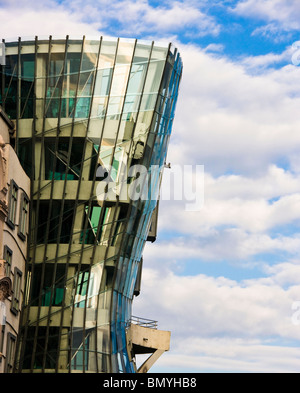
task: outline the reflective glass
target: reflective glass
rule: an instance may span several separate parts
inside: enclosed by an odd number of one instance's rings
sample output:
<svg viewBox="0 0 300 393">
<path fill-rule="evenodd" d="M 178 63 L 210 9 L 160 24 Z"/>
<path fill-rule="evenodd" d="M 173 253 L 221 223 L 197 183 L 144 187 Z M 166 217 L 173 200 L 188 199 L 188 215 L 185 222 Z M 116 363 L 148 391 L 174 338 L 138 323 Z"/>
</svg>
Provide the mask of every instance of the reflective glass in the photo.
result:
<svg viewBox="0 0 300 393">
<path fill-rule="evenodd" d="M 100 69 L 106 69 L 112 67 L 113 67 L 116 54 L 117 44 L 117 40 L 113 40 L 109 41 L 107 40 L 103 40 L 101 44 L 101 49 L 99 62 L 98 67 Z"/>
<path fill-rule="evenodd" d="M 117 54 L 116 59 L 116 64 L 129 64 L 132 62 L 132 58 L 135 45 L 134 40 L 126 41 L 125 41 L 121 39 L 119 41 Z"/>
</svg>

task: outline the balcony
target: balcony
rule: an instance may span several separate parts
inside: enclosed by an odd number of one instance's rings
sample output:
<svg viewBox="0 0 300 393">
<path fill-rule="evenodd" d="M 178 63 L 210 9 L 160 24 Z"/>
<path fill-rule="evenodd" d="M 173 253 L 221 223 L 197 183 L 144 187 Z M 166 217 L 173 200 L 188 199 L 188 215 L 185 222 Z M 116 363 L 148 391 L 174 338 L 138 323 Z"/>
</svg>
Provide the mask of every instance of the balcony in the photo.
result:
<svg viewBox="0 0 300 393">
<path fill-rule="evenodd" d="M 170 340 L 171 332 L 157 329 L 157 321 L 132 316 L 132 317 L 127 327 L 127 346 L 128 352 L 131 357 L 131 360 L 135 360 L 135 356 L 141 354 L 151 354 L 137 370 L 137 373 L 146 373 L 163 353 L 169 350 L 170 346 Z"/>
</svg>

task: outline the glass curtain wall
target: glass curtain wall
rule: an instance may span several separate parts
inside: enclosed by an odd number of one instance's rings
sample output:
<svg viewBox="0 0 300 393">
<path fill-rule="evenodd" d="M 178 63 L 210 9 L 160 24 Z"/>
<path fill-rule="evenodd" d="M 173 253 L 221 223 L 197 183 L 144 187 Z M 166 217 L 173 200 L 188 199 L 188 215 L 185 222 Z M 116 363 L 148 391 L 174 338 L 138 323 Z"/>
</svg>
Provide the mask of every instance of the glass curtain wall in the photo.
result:
<svg viewBox="0 0 300 393">
<path fill-rule="evenodd" d="M 25 170 L 31 179 L 30 232 L 21 328 L 15 372 L 135 372 L 126 349 L 126 327 L 130 319 L 135 282 L 157 197 L 171 131 L 182 68 L 181 58 L 173 46 L 141 41 L 115 38 L 84 39 L 55 39 L 50 36 L 46 39 L 38 38 L 5 43 L 6 65 L 0 67 L 0 104 L 16 124 L 15 148 Z M 142 186 L 145 198 L 131 198 L 120 191 L 131 186 L 138 176 L 130 169 L 137 165 L 144 167 L 147 175 Z M 107 191 L 112 183 L 111 198 L 104 198 L 99 189 Z M 98 187 L 106 180 L 106 189 Z"/>
</svg>

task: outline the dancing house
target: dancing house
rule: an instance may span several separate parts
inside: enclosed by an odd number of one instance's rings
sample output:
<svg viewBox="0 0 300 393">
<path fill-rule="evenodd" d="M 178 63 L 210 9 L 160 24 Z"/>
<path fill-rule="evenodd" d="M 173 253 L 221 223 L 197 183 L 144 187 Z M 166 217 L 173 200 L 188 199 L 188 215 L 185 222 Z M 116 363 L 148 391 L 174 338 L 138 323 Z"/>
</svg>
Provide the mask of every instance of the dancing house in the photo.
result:
<svg viewBox="0 0 300 393">
<path fill-rule="evenodd" d="M 22 290 L 21 318 L 15 358 L 14 372 L 146 372 L 156 359 L 169 348 L 170 332 L 157 330 L 156 323 L 135 318 L 131 314 L 133 298 L 140 293 L 143 249 L 147 240 L 155 240 L 159 191 L 173 120 L 182 68 L 181 56 L 172 45 L 145 41 L 115 38 L 55 38 L 51 36 L 2 41 L 0 59 L 0 105 L 15 125 L 14 148 L 22 166 L 30 180 L 28 247 Z M 149 357 L 141 367 L 136 366 L 136 355 L 140 353 L 150 353 Z"/>
</svg>

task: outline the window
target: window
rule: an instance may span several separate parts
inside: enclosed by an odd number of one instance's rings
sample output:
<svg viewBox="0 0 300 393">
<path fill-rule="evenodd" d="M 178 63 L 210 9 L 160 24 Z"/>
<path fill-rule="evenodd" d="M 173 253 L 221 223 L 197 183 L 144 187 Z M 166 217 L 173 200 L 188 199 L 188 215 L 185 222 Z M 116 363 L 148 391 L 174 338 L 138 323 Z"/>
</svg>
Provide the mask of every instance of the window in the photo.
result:
<svg viewBox="0 0 300 393">
<path fill-rule="evenodd" d="M 11 310 L 16 316 L 20 308 L 20 300 L 21 288 L 22 272 L 17 268 L 14 269 L 14 274 L 13 293 L 11 305 Z"/>
<path fill-rule="evenodd" d="M 14 229 L 15 227 L 16 219 L 17 203 L 18 191 L 18 187 L 14 181 L 12 180 L 11 179 L 10 186 L 9 206 L 9 211 L 7 221 L 7 223 L 11 229 Z"/>
<path fill-rule="evenodd" d="M 100 242 L 103 230 L 109 210 L 109 208 L 100 208 L 102 207 L 94 203 L 91 207 L 89 212 L 89 207 L 85 206 L 85 214 L 83 222 L 83 230 L 81 231 L 80 242 L 86 244 L 94 244 L 95 241 Z M 88 215 L 89 214 L 88 223 L 86 230 L 84 230 L 86 224 L 85 221 Z M 100 223 L 101 220 L 101 225 Z"/>
<path fill-rule="evenodd" d="M 56 242 L 67 244 L 69 243 L 71 234 L 69 229 L 72 227 L 73 219 L 74 203 L 71 201 L 65 201 L 62 214 L 61 213 L 61 208 L 62 200 L 52 200 L 52 206 L 50 206 L 48 201 L 41 201 L 38 219 L 37 239 L 37 243 L 40 244 L 47 242 L 50 244 L 58 243 Z M 49 230 L 47 234 L 47 223 L 49 219 Z M 49 210 L 50 208 L 50 219 L 48 218 Z M 34 204 L 34 210 L 36 207 Z"/>
<path fill-rule="evenodd" d="M 42 264 L 36 264 L 34 268 L 34 275 L 35 279 L 32 283 L 31 304 L 35 306 L 39 306 L 40 297 L 41 295 L 41 306 L 61 306 L 63 301 L 64 293 L 65 270 L 65 266 L 62 264 L 57 264 L 57 265 L 46 263 L 44 267 Z"/>
<path fill-rule="evenodd" d="M 88 370 L 89 360 L 91 361 L 91 355 L 89 354 L 90 340 L 90 336 L 92 333 L 92 329 L 86 329 L 85 332 L 78 328 L 73 329 L 72 346 L 73 346 L 72 351 L 72 362 L 71 364 L 72 370 Z"/>
<path fill-rule="evenodd" d="M 26 194 L 24 193 L 22 194 L 21 203 L 20 214 L 19 223 L 19 227 L 18 236 L 24 241 L 26 238 L 27 221 L 29 206 L 29 200 Z"/>
<path fill-rule="evenodd" d="M 8 277 L 10 277 L 12 262 L 12 257 L 13 253 L 11 249 L 7 246 L 5 245 L 4 247 L 3 258 L 5 261 L 5 275 Z"/>
<path fill-rule="evenodd" d="M 0 302 L 0 362 L 2 361 L 3 347 L 4 343 L 4 339 L 6 320 L 6 311 L 4 302 Z"/>
<path fill-rule="evenodd" d="M 16 336 L 15 336 L 10 333 L 8 333 L 7 338 L 7 347 L 6 360 L 5 373 L 11 373 L 13 372 L 14 358 L 16 346 Z"/>
<path fill-rule="evenodd" d="M 36 333 L 37 326 L 29 326 L 27 333 L 27 339 L 25 344 L 23 368 L 32 368 L 32 363 L 34 364 L 33 369 L 55 369 L 56 365 L 56 361 L 58 354 L 59 333 L 60 327 L 53 327 L 39 326 Z M 35 339 L 36 336 L 36 349 L 37 350 L 33 351 Z M 46 340 L 47 337 L 47 343 L 45 346 Z"/>
<path fill-rule="evenodd" d="M 47 138 L 47 141 L 45 141 L 45 179 L 50 180 L 65 180 L 65 178 L 68 180 L 78 180 L 80 173 L 82 158 L 84 154 L 84 138 L 73 138 L 71 149 L 70 148 L 70 141 L 66 138 L 59 138 L 57 143 L 53 138 Z"/>
</svg>

